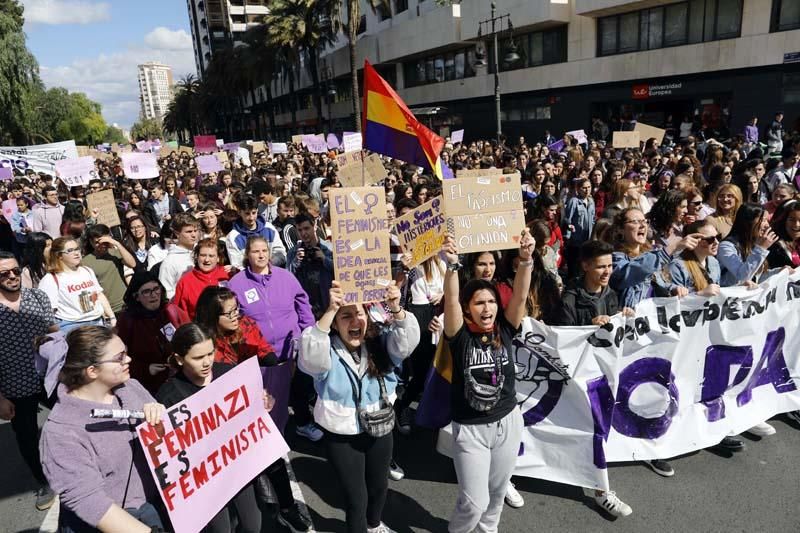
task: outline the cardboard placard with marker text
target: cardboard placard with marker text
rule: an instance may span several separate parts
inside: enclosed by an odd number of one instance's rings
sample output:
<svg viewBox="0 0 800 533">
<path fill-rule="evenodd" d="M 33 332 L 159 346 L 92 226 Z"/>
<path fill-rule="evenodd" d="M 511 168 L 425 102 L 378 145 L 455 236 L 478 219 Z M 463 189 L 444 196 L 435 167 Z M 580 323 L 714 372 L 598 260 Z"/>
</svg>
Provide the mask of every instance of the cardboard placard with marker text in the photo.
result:
<svg viewBox="0 0 800 533">
<path fill-rule="evenodd" d="M 397 236 L 404 251 L 412 254 L 411 267 L 417 266 L 427 259 L 435 255 L 441 250 L 446 234 L 446 221 L 443 210 L 442 197 L 438 196 L 393 221 L 393 231 Z"/>
</svg>

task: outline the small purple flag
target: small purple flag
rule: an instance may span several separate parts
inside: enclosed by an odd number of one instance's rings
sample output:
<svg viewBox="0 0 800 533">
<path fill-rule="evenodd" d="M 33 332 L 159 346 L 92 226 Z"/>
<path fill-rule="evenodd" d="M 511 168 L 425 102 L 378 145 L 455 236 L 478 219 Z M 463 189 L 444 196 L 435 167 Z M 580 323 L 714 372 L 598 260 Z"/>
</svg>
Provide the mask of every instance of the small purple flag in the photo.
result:
<svg viewBox="0 0 800 533">
<path fill-rule="evenodd" d="M 564 149 L 565 145 L 565 143 L 563 139 L 558 141 L 557 141 L 549 145 L 548 144 L 548 149 L 553 152 L 559 153 Z"/>
<path fill-rule="evenodd" d="M 453 172 L 451 168 L 443 161 L 441 161 L 442 175 L 443 179 L 454 179 L 455 177 Z"/>
</svg>

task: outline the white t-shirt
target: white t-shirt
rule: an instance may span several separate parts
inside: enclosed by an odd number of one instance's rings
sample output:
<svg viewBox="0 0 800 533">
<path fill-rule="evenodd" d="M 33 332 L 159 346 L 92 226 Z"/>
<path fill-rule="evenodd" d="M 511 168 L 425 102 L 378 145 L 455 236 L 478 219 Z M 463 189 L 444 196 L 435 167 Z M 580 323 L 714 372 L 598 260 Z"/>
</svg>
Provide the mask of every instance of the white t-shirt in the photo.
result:
<svg viewBox="0 0 800 533">
<path fill-rule="evenodd" d="M 439 258 L 433 259 L 440 265 L 433 265 L 431 282 L 426 280 L 424 269 L 422 265 L 416 267 L 417 273 L 417 277 L 410 286 L 411 296 L 411 303 L 415 305 L 422 305 L 429 304 L 433 295 L 443 293 L 443 285 L 444 279 L 442 273 L 446 267 Z"/>
<path fill-rule="evenodd" d="M 99 295 L 103 290 L 92 269 L 80 265 L 76 271 L 65 271 L 55 275 L 47 273 L 39 283 L 39 289 L 46 293 L 55 310 L 55 315 L 57 319 L 75 322 L 82 322 L 94 320 L 100 318 L 103 313 L 103 308 L 99 300 Z"/>
</svg>

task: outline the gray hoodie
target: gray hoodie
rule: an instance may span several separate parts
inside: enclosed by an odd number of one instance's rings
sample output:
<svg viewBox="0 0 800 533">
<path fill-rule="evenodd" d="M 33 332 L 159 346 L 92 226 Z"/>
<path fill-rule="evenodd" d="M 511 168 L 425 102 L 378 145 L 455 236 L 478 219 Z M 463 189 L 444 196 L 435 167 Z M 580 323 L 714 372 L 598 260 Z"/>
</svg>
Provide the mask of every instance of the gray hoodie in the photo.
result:
<svg viewBox="0 0 800 533">
<path fill-rule="evenodd" d="M 60 230 L 64 211 L 64 206 L 59 204 L 54 206 L 44 202 L 33 208 L 32 230 L 35 232 L 46 232 L 53 240 L 61 236 Z"/>
</svg>

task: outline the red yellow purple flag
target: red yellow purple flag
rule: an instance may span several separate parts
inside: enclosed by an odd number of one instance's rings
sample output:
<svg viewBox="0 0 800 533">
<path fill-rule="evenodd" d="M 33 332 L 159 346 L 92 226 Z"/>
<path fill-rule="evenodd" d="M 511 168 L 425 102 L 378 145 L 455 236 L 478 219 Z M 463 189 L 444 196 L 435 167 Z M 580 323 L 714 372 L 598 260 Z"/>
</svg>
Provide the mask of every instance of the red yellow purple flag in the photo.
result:
<svg viewBox="0 0 800 533">
<path fill-rule="evenodd" d="M 365 60 L 364 73 L 362 134 L 363 138 L 363 148 L 429 169 L 440 179 L 442 179 L 441 163 L 439 155 L 446 141 L 420 123 L 393 89 L 377 72 L 369 62 Z"/>
</svg>

